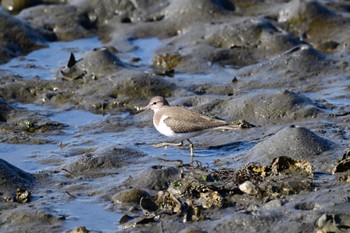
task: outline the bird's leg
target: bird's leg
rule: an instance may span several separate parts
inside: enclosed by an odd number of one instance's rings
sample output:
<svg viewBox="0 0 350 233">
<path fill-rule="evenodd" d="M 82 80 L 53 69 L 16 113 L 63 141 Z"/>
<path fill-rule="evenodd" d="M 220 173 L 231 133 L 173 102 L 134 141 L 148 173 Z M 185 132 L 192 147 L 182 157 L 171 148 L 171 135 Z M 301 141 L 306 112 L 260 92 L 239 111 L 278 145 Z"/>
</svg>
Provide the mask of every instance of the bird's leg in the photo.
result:
<svg viewBox="0 0 350 233">
<path fill-rule="evenodd" d="M 190 152 L 191 162 L 193 161 L 194 153 L 193 155 L 194 145 L 188 138 L 187 140 L 189 143 L 190 148 Z"/>
<path fill-rule="evenodd" d="M 152 145 L 152 146 L 157 148 L 169 146 L 181 146 L 183 145 L 183 141 L 179 142 L 181 143 L 171 143 L 165 142 L 157 144 Z"/>
</svg>

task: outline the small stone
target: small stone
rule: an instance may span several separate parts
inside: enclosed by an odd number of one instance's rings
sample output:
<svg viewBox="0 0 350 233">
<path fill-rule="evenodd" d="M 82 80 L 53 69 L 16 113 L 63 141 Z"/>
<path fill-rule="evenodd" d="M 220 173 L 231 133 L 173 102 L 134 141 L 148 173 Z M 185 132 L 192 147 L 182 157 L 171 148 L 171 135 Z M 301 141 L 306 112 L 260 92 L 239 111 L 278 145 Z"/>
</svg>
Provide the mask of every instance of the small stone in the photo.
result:
<svg viewBox="0 0 350 233">
<path fill-rule="evenodd" d="M 91 231 L 87 230 L 85 226 L 81 226 L 79 227 L 78 227 L 71 231 L 71 233 L 87 233 Z"/>
<path fill-rule="evenodd" d="M 272 200 L 268 202 L 263 206 L 267 209 L 269 209 L 279 208 L 283 205 L 282 204 L 281 200 L 277 199 L 273 200 Z"/>
<path fill-rule="evenodd" d="M 259 193 L 259 189 L 251 182 L 249 181 L 245 181 L 245 182 L 240 185 L 239 184 L 239 189 L 243 192 L 249 195 L 255 195 Z"/>
<path fill-rule="evenodd" d="M 113 195 L 111 199 L 112 199 L 113 202 L 117 204 L 124 203 L 134 203 L 136 204 L 140 202 L 141 198 L 147 198 L 151 196 L 145 191 L 140 189 L 135 188 L 131 188 L 133 189 L 123 190 Z"/>
</svg>

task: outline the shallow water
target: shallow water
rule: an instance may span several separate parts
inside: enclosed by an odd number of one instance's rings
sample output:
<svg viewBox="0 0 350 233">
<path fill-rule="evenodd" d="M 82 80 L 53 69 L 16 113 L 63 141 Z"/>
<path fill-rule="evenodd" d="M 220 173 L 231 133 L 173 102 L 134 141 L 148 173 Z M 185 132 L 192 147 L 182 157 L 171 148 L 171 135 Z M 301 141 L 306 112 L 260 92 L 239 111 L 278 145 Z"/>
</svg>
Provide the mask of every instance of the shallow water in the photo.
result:
<svg viewBox="0 0 350 233">
<path fill-rule="evenodd" d="M 0 65 L 0 70 L 10 71 L 12 73 L 17 74 L 25 78 L 29 78 L 38 77 L 42 79 L 52 79 L 55 77 L 55 73 L 58 67 L 64 67 L 67 62 L 71 52 L 78 56 L 77 58 L 81 57 L 84 53 L 90 50 L 102 46 L 97 37 L 91 37 L 93 38 L 82 39 L 73 41 L 65 42 L 56 42 L 50 43 L 48 47 L 36 50 L 30 53 L 26 56 L 23 56 L 12 59 L 11 61 L 5 64 Z"/>
<path fill-rule="evenodd" d="M 108 232 L 113 232 L 117 229 L 119 224 L 118 222 L 122 215 L 118 213 L 106 210 L 106 207 L 88 198 L 78 198 L 80 199 L 75 199 L 67 203 L 57 205 L 55 210 L 66 217 L 66 227 L 73 229 L 79 226 L 84 226 L 88 229 L 98 229 L 103 232 L 110 233 Z"/>
<path fill-rule="evenodd" d="M 148 38 L 146 39 L 141 39 L 131 40 L 132 46 L 133 44 L 136 48 L 136 49 L 132 54 L 137 57 L 141 58 L 141 64 L 150 65 L 151 63 L 157 48 L 158 48 L 161 43 L 158 38 Z"/>
<path fill-rule="evenodd" d="M 152 127 L 139 128 L 129 127 L 126 131 L 114 132 L 101 132 L 97 129 L 88 131 L 80 129 L 85 126 L 108 119 L 111 115 L 99 115 L 81 110 L 66 110 L 30 104 L 17 104 L 16 107 L 39 112 L 47 116 L 52 120 L 66 124 L 68 127 L 62 130 L 65 134 L 61 135 L 48 136 L 53 144 L 33 145 L 20 144 L 16 145 L 4 143 L 0 144 L 0 157 L 14 165 L 28 172 L 34 173 L 51 170 L 58 170 L 63 164 L 67 164 L 76 158 L 65 155 L 75 148 L 102 148 L 117 145 L 132 147 L 145 153 L 160 164 L 172 165 L 171 160 L 182 160 L 185 164 L 190 162 L 189 148 L 186 144 L 181 147 L 153 148 L 150 144 L 163 142 L 167 140 L 166 136 L 161 135 Z M 67 61 L 70 52 L 74 52 L 79 57 L 86 52 L 101 45 L 97 38 L 90 38 L 69 42 L 59 42 L 51 43 L 49 47 L 35 51 L 24 57 L 12 59 L 9 63 L 1 65 L 0 68 L 20 75 L 26 78 L 38 77 L 42 79 L 53 79 L 56 68 L 64 66 Z M 118 227 L 121 213 L 107 210 L 107 203 L 97 202 L 94 197 L 86 196 L 70 200 L 54 202 L 50 203 L 54 211 L 66 217 L 65 226 L 70 229 L 80 226 L 85 226 L 89 229 L 97 229 L 106 232 L 114 232 Z M 161 42 L 157 39 L 132 40 L 132 44 L 138 48 L 129 55 L 141 58 L 140 65 L 151 64 L 153 55 Z M 224 147 L 208 149 L 195 148 L 195 159 L 207 166 L 213 166 L 213 160 L 223 158 L 228 154 L 238 153 L 237 148 Z M 219 82 L 223 80 L 213 79 L 213 75 L 179 75 L 178 82 L 187 86 L 187 82 L 206 82 L 210 81 Z M 141 170 L 153 164 L 145 162 L 141 167 L 137 166 L 123 173 L 125 178 L 133 174 L 134 170 Z M 134 116 L 121 113 L 121 119 Z M 107 176 L 103 182 L 109 182 Z M 246 149 L 252 146 L 242 146 Z M 123 181 L 123 176 L 117 178 Z M 63 143 L 68 146 L 59 146 Z"/>
<path fill-rule="evenodd" d="M 35 162 L 36 158 L 43 156 L 48 156 L 49 153 L 58 148 L 58 146 L 49 144 L 43 145 L 34 145 L 16 144 L 12 144 L 0 143 L 0 158 L 3 159 L 17 167 L 28 172 L 37 172 L 44 169 L 48 169 L 50 166 L 45 165 Z"/>
</svg>

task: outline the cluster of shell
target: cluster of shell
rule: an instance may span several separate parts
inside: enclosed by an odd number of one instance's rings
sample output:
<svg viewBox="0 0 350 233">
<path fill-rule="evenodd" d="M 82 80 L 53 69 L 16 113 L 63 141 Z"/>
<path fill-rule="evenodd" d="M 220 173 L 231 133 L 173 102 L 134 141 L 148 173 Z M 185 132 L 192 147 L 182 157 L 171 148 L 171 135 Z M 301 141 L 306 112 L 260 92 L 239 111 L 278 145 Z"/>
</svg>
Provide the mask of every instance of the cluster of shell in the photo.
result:
<svg viewBox="0 0 350 233">
<path fill-rule="evenodd" d="M 200 221 L 206 219 L 206 210 L 216 208 L 223 208 L 233 205 L 237 199 L 245 195 L 261 202 L 266 202 L 278 198 L 282 198 L 303 191 L 310 191 L 314 190 L 312 168 L 309 162 L 304 160 L 295 160 L 289 157 L 283 156 L 274 159 L 270 165 L 249 164 L 239 169 L 224 168 L 222 169 L 211 169 L 201 166 L 190 166 L 182 165 L 182 174 L 181 178 L 171 183 L 169 187 L 165 190 L 159 191 L 155 197 L 148 196 L 140 197 L 140 207 L 143 211 L 143 215 L 134 217 L 125 214 L 120 221 L 125 228 L 132 227 L 141 224 L 157 221 L 163 216 L 175 215 L 183 219 L 184 222 L 191 221 Z"/>
</svg>

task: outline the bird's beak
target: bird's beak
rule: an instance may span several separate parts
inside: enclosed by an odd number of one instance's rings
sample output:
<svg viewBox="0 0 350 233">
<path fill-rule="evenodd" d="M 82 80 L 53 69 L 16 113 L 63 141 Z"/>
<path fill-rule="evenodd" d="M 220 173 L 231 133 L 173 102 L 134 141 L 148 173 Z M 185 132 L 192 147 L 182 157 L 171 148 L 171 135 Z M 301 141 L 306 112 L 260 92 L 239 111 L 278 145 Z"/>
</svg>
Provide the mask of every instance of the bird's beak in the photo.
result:
<svg viewBox="0 0 350 233">
<path fill-rule="evenodd" d="M 139 112 L 150 109 L 150 105 L 146 105 L 148 106 L 141 107 L 137 106 L 135 107 L 138 112 Z"/>
</svg>

